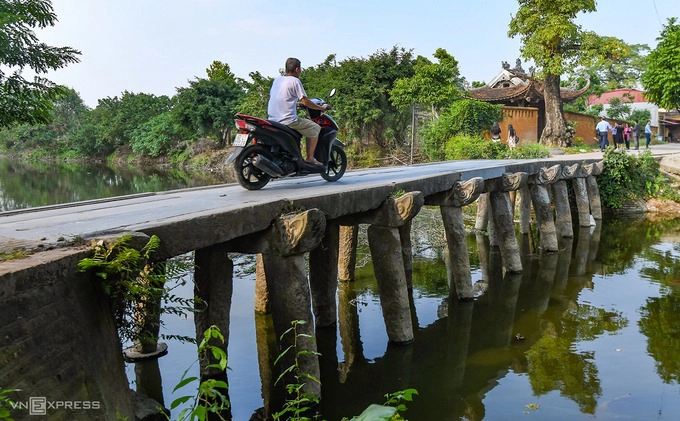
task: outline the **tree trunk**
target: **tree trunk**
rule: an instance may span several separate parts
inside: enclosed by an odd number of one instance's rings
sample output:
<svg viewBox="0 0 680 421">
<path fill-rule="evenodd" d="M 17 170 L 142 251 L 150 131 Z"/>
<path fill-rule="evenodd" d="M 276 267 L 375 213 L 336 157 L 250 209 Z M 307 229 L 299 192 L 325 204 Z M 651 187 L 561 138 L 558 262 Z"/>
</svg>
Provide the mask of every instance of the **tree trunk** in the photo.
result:
<svg viewBox="0 0 680 421">
<path fill-rule="evenodd" d="M 563 104 L 560 95 L 560 76 L 556 75 L 548 74 L 543 81 L 544 88 L 545 114 L 546 119 L 545 126 L 541 135 L 540 143 L 548 147 L 560 147 L 571 146 L 573 142 L 573 132 L 567 125 L 563 110 Z"/>
</svg>

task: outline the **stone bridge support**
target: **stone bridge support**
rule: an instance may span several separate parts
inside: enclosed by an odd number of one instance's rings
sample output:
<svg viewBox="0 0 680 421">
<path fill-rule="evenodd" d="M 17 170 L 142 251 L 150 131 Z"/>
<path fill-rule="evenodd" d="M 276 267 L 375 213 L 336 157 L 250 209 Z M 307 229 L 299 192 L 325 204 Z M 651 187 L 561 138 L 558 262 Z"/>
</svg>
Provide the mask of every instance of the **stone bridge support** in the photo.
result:
<svg viewBox="0 0 680 421">
<path fill-rule="evenodd" d="M 305 266 L 304 253 L 314 250 L 321 244 L 326 228 L 326 217 L 320 210 L 312 209 L 300 213 L 280 216 L 269 229 L 230 241 L 225 247 L 227 250 L 242 253 L 261 254 L 274 327 L 277 337 L 283 337 L 280 349 L 285 349 L 293 344 L 292 334 L 284 335 L 294 321 L 305 322 L 297 325 L 297 342 L 298 350 L 305 350 L 311 353 L 302 356 L 299 362 L 303 372 L 319 378 L 320 369 L 316 350 L 314 322 L 311 310 L 312 306 L 310 288 Z M 321 397 L 320 383 L 306 382 L 303 390 L 316 396 Z M 283 369 L 293 365 L 293 355 L 289 352 L 283 360 Z M 213 300 L 207 305 L 221 305 Z"/>
<path fill-rule="evenodd" d="M 335 223 L 352 226 L 362 223 L 369 224 L 368 237 L 375 275 L 379 287 L 382 310 L 389 340 L 394 343 L 410 343 L 414 337 L 410 311 L 410 304 L 402 244 L 410 243 L 410 239 L 406 240 L 402 237 L 411 233 L 401 229 L 417 214 L 424 203 L 424 195 L 420 192 L 411 192 L 397 198 L 389 197 L 379 208 L 360 214 L 345 216 Z"/>
<path fill-rule="evenodd" d="M 557 180 L 561 172 L 561 165 L 556 165 L 549 168 L 541 168 L 538 174 L 531 177 L 529 182 L 531 195 L 535 213 L 539 228 L 541 249 L 546 252 L 558 252 L 558 246 L 556 229 L 551 206 L 551 201 L 547 186 Z"/>
<path fill-rule="evenodd" d="M 352 225 L 348 226 L 340 226 L 339 235 L 339 246 L 338 269 L 338 279 L 341 281 L 353 281 L 355 276 L 355 272 L 359 229 L 358 225 Z"/>
<path fill-rule="evenodd" d="M 489 200 L 491 212 L 490 219 L 490 227 L 492 224 L 495 233 L 503 262 L 503 266 L 507 272 L 516 273 L 522 273 L 522 268 L 520 255 L 514 228 L 514 217 L 510 198 L 508 192 L 519 189 L 522 185 L 526 185 L 528 176 L 527 173 L 519 172 L 514 174 L 508 173 L 497 179 L 486 180 L 485 185 L 485 189 L 489 194 Z"/>
<path fill-rule="evenodd" d="M 579 226 L 583 227 L 587 227 L 591 226 L 590 216 L 592 215 L 593 219 L 599 220 L 602 218 L 601 201 L 598 187 L 594 176 L 602 173 L 604 162 L 599 160 L 599 162 L 580 166 L 576 173 L 572 183 L 579 215 Z"/>
<path fill-rule="evenodd" d="M 562 167 L 559 178 L 552 184 L 553 199 L 555 208 L 555 221 L 556 231 L 559 238 L 573 238 L 574 234 L 573 231 L 571 211 L 569 202 L 567 180 L 572 180 L 578 169 L 578 164 L 573 165 Z"/>
<path fill-rule="evenodd" d="M 426 199 L 426 205 L 439 205 L 444 226 L 447 246 L 446 251 L 446 263 L 449 286 L 449 296 L 453 297 L 454 291 L 459 300 L 470 300 L 474 298 L 470 265 L 463 215 L 462 207 L 471 203 L 478 199 L 484 188 L 484 180 L 480 176 L 463 182 L 456 182 L 450 191 L 431 196 Z"/>
</svg>

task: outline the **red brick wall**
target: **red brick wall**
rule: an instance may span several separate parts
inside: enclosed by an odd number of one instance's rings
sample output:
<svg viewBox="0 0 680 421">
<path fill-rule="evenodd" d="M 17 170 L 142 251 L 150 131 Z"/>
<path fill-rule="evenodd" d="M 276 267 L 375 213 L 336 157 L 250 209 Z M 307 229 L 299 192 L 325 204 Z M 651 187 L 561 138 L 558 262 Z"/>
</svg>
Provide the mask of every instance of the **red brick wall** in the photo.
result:
<svg viewBox="0 0 680 421">
<path fill-rule="evenodd" d="M 531 107 L 519 107 L 503 106 L 502 109 L 501 130 L 502 128 L 501 139 L 506 144 L 508 135 L 507 131 L 508 124 L 512 124 L 520 139 L 520 145 L 530 143 L 534 143 L 537 141 L 538 119 L 538 109 Z"/>
<path fill-rule="evenodd" d="M 595 127 L 597 123 L 597 118 L 591 115 L 573 112 L 565 111 L 565 117 L 568 122 L 574 122 L 576 131 L 575 138 L 575 142 L 581 141 L 587 145 L 597 145 L 598 141 L 595 134 Z"/>
</svg>

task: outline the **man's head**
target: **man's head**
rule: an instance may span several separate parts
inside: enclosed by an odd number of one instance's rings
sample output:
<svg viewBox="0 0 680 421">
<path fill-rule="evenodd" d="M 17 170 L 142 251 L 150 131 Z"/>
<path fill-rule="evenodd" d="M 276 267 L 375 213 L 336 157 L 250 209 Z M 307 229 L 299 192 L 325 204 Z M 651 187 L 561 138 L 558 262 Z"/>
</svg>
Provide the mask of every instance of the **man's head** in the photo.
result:
<svg viewBox="0 0 680 421">
<path fill-rule="evenodd" d="M 297 69 L 301 69 L 301 63 L 299 59 L 291 57 L 286 60 L 285 69 L 285 73 L 287 74 L 291 74 L 295 73 Z"/>
<path fill-rule="evenodd" d="M 605 120 L 605 117 L 603 116 L 599 117 L 602 119 L 600 120 Z"/>
</svg>

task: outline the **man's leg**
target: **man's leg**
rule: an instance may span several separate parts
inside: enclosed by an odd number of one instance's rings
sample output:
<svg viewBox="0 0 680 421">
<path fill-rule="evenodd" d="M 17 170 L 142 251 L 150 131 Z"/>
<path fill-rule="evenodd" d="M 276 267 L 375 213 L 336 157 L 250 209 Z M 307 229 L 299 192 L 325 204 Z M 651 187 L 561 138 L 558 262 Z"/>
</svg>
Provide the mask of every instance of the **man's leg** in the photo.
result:
<svg viewBox="0 0 680 421">
<path fill-rule="evenodd" d="M 306 160 L 309 162 L 314 162 L 315 159 L 314 156 L 315 149 L 318 141 L 318 137 L 314 137 L 310 138 L 307 138 L 307 146 L 306 150 L 307 152 L 307 156 Z"/>
</svg>

